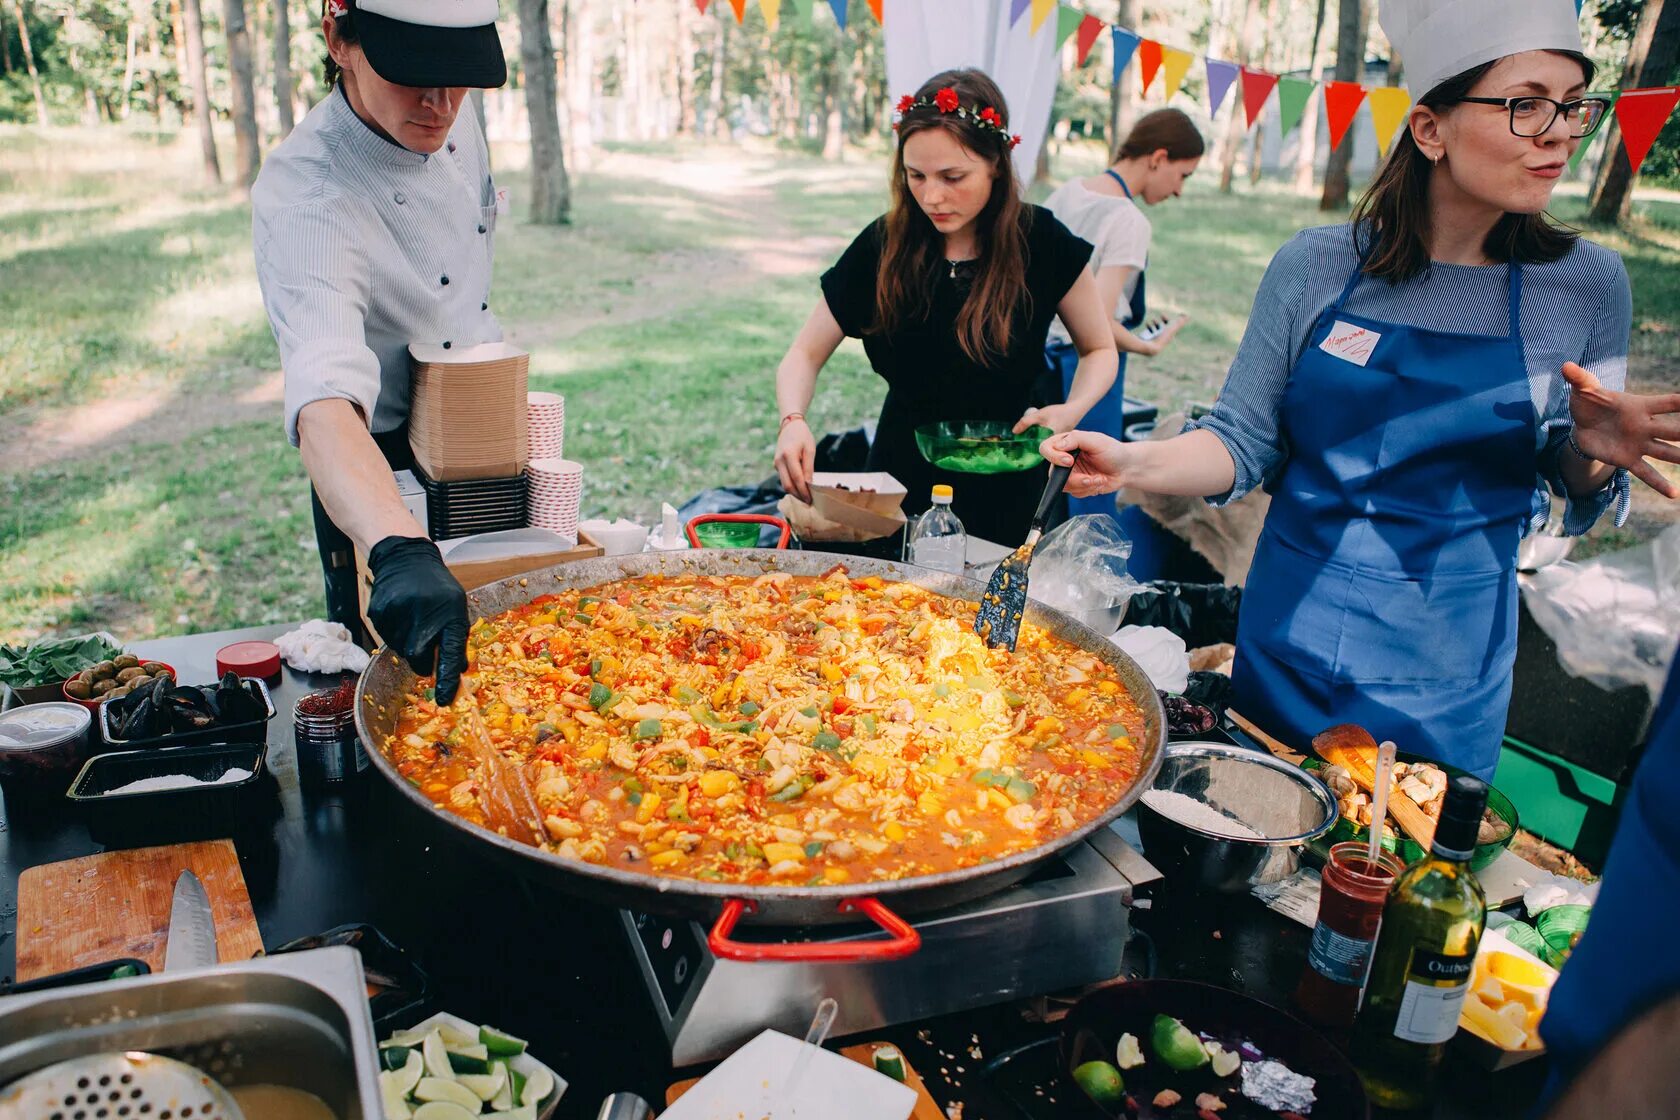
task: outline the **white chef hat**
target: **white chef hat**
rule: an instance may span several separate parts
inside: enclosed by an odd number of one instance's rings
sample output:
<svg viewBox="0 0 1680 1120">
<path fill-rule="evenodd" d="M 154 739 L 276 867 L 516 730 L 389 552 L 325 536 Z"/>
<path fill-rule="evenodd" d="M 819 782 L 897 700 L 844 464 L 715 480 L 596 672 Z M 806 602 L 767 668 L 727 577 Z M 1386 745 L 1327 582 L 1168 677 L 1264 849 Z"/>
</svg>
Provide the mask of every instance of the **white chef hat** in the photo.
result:
<svg viewBox="0 0 1680 1120">
<path fill-rule="evenodd" d="M 1415 102 L 1447 80 L 1470 69 L 1510 55 L 1533 50 L 1564 50 L 1585 54 L 1574 0 L 1380 0 L 1379 23 L 1403 61 L 1407 88 Z"/>
</svg>

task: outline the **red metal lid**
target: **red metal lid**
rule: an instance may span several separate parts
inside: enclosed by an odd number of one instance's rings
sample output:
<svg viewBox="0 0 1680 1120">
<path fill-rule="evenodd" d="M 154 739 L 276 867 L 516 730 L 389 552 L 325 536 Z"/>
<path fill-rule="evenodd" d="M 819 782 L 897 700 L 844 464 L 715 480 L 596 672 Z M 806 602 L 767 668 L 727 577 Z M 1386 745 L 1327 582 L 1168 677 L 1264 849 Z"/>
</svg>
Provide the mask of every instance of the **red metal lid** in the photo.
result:
<svg viewBox="0 0 1680 1120">
<path fill-rule="evenodd" d="M 268 641 L 248 641 L 230 644 L 217 651 L 217 673 L 219 677 L 231 671 L 240 676 L 266 679 L 278 676 L 281 670 L 281 655 L 277 646 Z"/>
</svg>

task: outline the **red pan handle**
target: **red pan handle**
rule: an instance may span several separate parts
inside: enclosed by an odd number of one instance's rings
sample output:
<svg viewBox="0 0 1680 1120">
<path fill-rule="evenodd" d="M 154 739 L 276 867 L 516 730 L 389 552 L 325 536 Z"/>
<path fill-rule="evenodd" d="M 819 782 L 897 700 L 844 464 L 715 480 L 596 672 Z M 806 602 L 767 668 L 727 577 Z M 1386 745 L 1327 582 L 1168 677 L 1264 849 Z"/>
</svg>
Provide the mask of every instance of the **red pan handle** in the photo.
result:
<svg viewBox="0 0 1680 1120">
<path fill-rule="evenodd" d="M 730 936 L 742 915 L 756 912 L 757 906 L 748 900 L 732 899 L 725 902 L 722 912 L 708 935 L 708 946 L 715 957 L 726 960 L 750 962 L 861 963 L 899 959 L 915 953 L 921 945 L 920 935 L 912 926 L 873 896 L 842 903 L 838 908 L 841 913 L 862 912 L 892 936 L 886 941 L 755 943 L 730 940 Z"/>
<path fill-rule="evenodd" d="M 695 530 L 696 525 L 715 522 L 732 523 L 755 523 L 772 525 L 780 529 L 780 538 L 775 547 L 779 549 L 786 549 L 791 536 L 791 527 L 784 519 L 772 515 L 758 514 L 704 514 L 691 519 L 686 525 L 686 535 L 692 547 L 697 548 L 702 547 Z"/>
</svg>

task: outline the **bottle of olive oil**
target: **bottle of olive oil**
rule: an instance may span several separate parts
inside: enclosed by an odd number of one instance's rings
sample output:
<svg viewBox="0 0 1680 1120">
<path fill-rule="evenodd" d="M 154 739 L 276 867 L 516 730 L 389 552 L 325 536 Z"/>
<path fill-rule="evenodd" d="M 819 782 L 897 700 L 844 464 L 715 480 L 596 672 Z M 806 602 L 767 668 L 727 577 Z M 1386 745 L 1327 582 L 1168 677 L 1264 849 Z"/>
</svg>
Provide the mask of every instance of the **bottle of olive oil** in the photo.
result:
<svg viewBox="0 0 1680 1120">
<path fill-rule="evenodd" d="M 1391 888 L 1384 910 L 1364 1000 L 1354 1026 L 1353 1059 L 1372 1102 L 1389 1109 L 1418 1109 L 1432 1098 L 1434 1076 L 1447 1041 L 1456 1033 L 1486 915 L 1485 895 L 1469 866 L 1487 798 L 1487 785 L 1465 774 L 1449 783 L 1430 854 L 1408 867 Z"/>
</svg>

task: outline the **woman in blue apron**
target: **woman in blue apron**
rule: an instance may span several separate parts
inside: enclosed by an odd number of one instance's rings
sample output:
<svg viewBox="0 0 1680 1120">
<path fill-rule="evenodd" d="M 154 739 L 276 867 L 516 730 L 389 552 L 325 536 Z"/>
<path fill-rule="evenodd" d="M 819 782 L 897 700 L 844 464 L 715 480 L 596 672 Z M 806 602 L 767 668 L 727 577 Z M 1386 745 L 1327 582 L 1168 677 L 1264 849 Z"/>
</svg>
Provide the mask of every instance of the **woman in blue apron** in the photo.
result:
<svg viewBox="0 0 1680 1120">
<path fill-rule="evenodd" d="M 1054 192 L 1043 204 L 1076 235 L 1094 246 L 1090 264 L 1104 308 L 1112 309 L 1111 327 L 1119 354 L 1119 372 L 1113 386 L 1086 414 L 1080 427 L 1122 439 L 1124 423 L 1124 376 L 1129 353 L 1153 357 L 1162 351 L 1187 320 L 1177 317 L 1147 341 L 1132 332 L 1144 323 L 1147 301 L 1147 266 L 1152 230 L 1143 208 L 1180 196 L 1185 181 L 1194 173 L 1206 148 L 1202 137 L 1187 114 L 1175 109 L 1160 109 L 1140 118 L 1117 150 L 1114 163 L 1098 175 L 1070 180 Z M 1050 399 L 1066 400 L 1077 368 L 1078 352 L 1059 319 L 1052 323 L 1045 351 L 1051 383 L 1045 395 Z M 1069 514 L 1115 513 L 1113 500 L 1092 497 L 1069 499 Z"/>
<path fill-rule="evenodd" d="M 1553 493 L 1566 499 L 1565 530 L 1584 533 L 1613 502 L 1625 518 L 1629 470 L 1668 496 L 1678 493 L 1643 457 L 1676 458 L 1660 437 L 1680 430 L 1660 399 L 1622 394 L 1632 299 L 1619 257 L 1551 223 L 1543 213 L 1568 158 L 1603 119 L 1609 104 L 1584 95 L 1591 77 L 1570 0 L 1488 0 L 1495 12 L 1449 0 L 1384 0 L 1382 23 L 1406 59 L 1417 103 L 1389 159 L 1350 225 L 1303 231 L 1276 255 L 1261 285 L 1245 336 L 1214 412 L 1171 441 L 1125 444 L 1079 432 L 1045 442 L 1048 456 L 1066 464 L 1074 447 L 1086 451 L 1068 489 L 1078 495 L 1126 487 L 1227 502 L 1264 483 L 1274 497 L 1246 587 L 1239 623 L 1233 706 L 1277 738 L 1302 747 L 1327 726 L 1353 721 L 1409 750 L 1489 778 L 1496 767 L 1510 695 L 1517 611 L 1516 548 L 1522 534 L 1546 522 Z"/>
</svg>

